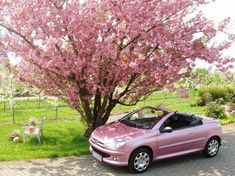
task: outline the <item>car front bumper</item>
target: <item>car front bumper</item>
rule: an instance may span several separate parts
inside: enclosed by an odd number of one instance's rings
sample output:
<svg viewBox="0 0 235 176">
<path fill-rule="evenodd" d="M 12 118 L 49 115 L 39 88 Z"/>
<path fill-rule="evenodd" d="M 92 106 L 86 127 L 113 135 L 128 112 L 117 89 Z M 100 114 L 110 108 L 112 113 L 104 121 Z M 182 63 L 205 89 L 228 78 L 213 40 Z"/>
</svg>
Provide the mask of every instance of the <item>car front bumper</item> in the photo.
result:
<svg viewBox="0 0 235 176">
<path fill-rule="evenodd" d="M 91 153 L 95 152 L 99 154 L 102 158 L 102 162 L 104 162 L 111 165 L 118 166 L 128 166 L 129 154 L 122 151 L 108 149 L 103 147 L 96 144 L 90 140 L 89 139 L 90 145 L 89 149 Z"/>
</svg>

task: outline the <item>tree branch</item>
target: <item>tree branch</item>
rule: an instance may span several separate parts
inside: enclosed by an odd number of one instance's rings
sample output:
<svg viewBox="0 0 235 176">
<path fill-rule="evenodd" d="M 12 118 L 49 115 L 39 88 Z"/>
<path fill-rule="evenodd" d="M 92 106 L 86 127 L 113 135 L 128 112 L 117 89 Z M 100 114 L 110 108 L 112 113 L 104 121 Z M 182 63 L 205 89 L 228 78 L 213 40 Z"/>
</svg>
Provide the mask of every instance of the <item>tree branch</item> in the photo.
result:
<svg viewBox="0 0 235 176">
<path fill-rule="evenodd" d="M 111 1 L 111 2 L 115 7 L 116 5 L 122 14 L 127 23 L 129 23 L 129 21 L 126 16 L 125 16 L 123 11 L 122 10 L 120 6 L 117 2 Z M 120 2 L 119 1 L 119 3 L 120 3 Z"/>
<path fill-rule="evenodd" d="M 57 5 L 54 1 L 53 3 L 53 0 L 50 0 L 50 2 L 55 6 L 53 7 L 57 7 L 55 8 L 59 10 L 62 9 L 64 5 L 68 0 L 64 0 L 61 5 Z"/>
<path fill-rule="evenodd" d="M 97 90 L 95 96 L 94 100 L 93 115 L 95 117 L 97 117 L 99 111 L 101 106 L 101 94 L 99 90 Z"/>
<path fill-rule="evenodd" d="M 122 105 L 125 106 L 133 106 L 140 102 L 144 101 L 153 93 L 159 89 L 155 89 L 152 91 L 146 96 L 142 99 L 141 98 L 141 97 L 133 103 L 129 104 L 122 102 L 119 100 L 117 100 L 117 103 Z"/>
<path fill-rule="evenodd" d="M 74 38 L 72 36 L 68 36 L 69 39 L 72 44 L 73 49 L 76 56 L 78 56 L 78 51 L 74 42 Z"/>
<path fill-rule="evenodd" d="M 121 98 L 128 92 L 131 85 L 133 83 L 137 76 L 137 73 L 135 73 L 135 74 L 131 76 L 130 80 L 129 80 L 127 85 L 123 92 L 119 94 L 119 96 L 118 100 Z"/>
<path fill-rule="evenodd" d="M 61 56 L 63 56 L 63 52 L 62 51 L 58 45 L 59 44 L 55 44 L 56 49 L 57 49 Z"/>
<path fill-rule="evenodd" d="M 18 36 L 26 42 L 30 47 L 31 48 L 34 50 L 35 50 L 36 54 L 40 56 L 41 54 L 41 52 L 40 52 L 38 47 L 34 45 L 31 41 L 27 39 L 28 38 L 19 32 L 1 23 L 0 22 L 0 26 L 1 26 L 10 32 Z M 52 70 L 46 69 L 48 68 L 43 67 L 39 64 L 35 62 L 34 62 L 31 60 L 26 60 L 30 63 L 39 67 L 39 68 L 47 71 L 57 75 L 61 77 L 65 77 Z"/>
<path fill-rule="evenodd" d="M 24 40 L 32 49 L 37 50 L 38 48 L 30 41 L 26 38 L 27 37 L 23 35 L 17 31 L 13 29 L 8 27 L 5 25 L 1 23 L 0 22 L 0 26 L 1 26 L 6 29 L 10 32 L 15 34 Z M 39 52 L 38 50 L 37 52 Z"/>
<path fill-rule="evenodd" d="M 190 6 L 194 4 L 192 3 L 191 3 L 187 5 L 186 6 L 181 8 L 173 13 L 169 16 L 164 19 L 163 20 L 163 24 L 165 22 L 177 14 L 181 12 Z M 196 4 L 195 3 L 195 5 L 196 5 Z"/>
<path fill-rule="evenodd" d="M 178 10 L 172 14 L 168 17 L 165 18 L 165 20 L 164 18 L 162 22 L 164 23 L 165 22 L 171 18 L 178 13 L 182 11 L 192 5 L 192 3 L 190 3 L 190 4 Z M 143 35 L 139 34 L 137 35 L 130 41 L 124 46 L 121 48 L 124 49 L 130 45 L 130 44 L 134 42 Z M 158 25 L 155 25 L 145 31 L 145 34 L 149 32 L 158 27 Z"/>
</svg>

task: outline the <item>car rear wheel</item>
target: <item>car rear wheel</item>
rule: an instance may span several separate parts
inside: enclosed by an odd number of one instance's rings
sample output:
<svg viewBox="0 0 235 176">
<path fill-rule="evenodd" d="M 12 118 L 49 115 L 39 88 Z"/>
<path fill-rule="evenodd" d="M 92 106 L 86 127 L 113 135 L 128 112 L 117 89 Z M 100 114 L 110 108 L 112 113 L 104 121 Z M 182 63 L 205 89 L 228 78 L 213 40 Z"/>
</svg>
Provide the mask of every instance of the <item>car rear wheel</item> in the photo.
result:
<svg viewBox="0 0 235 176">
<path fill-rule="evenodd" d="M 152 157 L 151 153 L 148 149 L 144 148 L 140 148 L 136 150 L 131 154 L 131 156 L 130 157 L 128 166 L 130 171 L 136 173 L 142 173 L 146 171 L 150 165 L 152 161 Z"/>
<path fill-rule="evenodd" d="M 204 153 L 205 156 L 209 158 L 214 157 L 216 156 L 219 150 L 220 144 L 219 139 L 215 137 L 214 137 L 210 139 L 209 139 L 203 153 Z"/>
</svg>

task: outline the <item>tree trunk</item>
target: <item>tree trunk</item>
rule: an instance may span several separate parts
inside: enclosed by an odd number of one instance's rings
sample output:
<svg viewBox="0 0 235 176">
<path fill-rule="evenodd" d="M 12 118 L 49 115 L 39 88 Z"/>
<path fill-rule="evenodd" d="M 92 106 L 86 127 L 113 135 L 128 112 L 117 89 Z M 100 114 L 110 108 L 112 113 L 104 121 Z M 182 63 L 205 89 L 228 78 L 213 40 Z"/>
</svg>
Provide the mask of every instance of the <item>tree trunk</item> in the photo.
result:
<svg viewBox="0 0 235 176">
<path fill-rule="evenodd" d="M 89 138 L 92 133 L 96 128 L 94 127 L 88 127 L 85 132 L 84 135 L 84 137 Z"/>
<path fill-rule="evenodd" d="M 91 118 L 88 119 L 93 119 L 93 122 L 89 121 L 90 125 L 87 124 L 88 127 L 87 128 L 84 134 L 84 135 L 86 138 L 90 137 L 90 136 L 94 130 L 100 126 L 104 125 L 108 120 L 110 116 L 111 112 L 116 105 L 116 103 L 113 103 L 107 106 L 105 111 L 102 111 L 102 109 L 97 113 L 93 113 Z"/>
<path fill-rule="evenodd" d="M 29 92 L 27 92 L 27 101 L 29 101 L 29 96 L 30 96 Z"/>
<path fill-rule="evenodd" d="M 107 122 L 108 118 L 107 120 L 101 119 L 98 120 L 89 126 L 87 128 L 84 134 L 85 137 L 88 138 L 89 138 L 93 131 L 97 128 L 103 125 Z M 93 118 L 98 118 L 96 117 L 95 117 Z"/>
<path fill-rule="evenodd" d="M 39 93 L 38 100 L 38 109 L 42 108 L 41 107 L 41 95 Z"/>
<path fill-rule="evenodd" d="M 4 93 L 3 102 L 3 110 L 5 113 L 6 109 L 6 98 Z"/>
<path fill-rule="evenodd" d="M 13 104 L 12 110 L 12 114 L 13 120 L 12 118 L 14 125 L 15 123 L 15 108 Z"/>
<path fill-rule="evenodd" d="M 55 119 L 58 119 L 58 106 L 56 106 L 55 109 L 56 112 Z"/>
<path fill-rule="evenodd" d="M 4 98 L 3 106 L 3 110 L 5 113 L 6 109 L 6 102 Z"/>
</svg>

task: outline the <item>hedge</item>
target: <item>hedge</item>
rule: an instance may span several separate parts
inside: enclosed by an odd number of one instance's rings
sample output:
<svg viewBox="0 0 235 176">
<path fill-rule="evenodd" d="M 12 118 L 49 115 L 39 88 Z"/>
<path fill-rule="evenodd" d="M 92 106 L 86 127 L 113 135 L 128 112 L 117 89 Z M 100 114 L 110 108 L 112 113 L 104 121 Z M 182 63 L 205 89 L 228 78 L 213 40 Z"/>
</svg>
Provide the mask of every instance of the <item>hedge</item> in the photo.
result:
<svg viewBox="0 0 235 176">
<path fill-rule="evenodd" d="M 198 90 L 198 95 L 199 97 L 203 97 L 206 94 L 211 94 L 212 98 L 213 101 L 218 100 L 216 99 L 222 98 L 226 101 L 230 101 L 233 96 L 234 98 L 235 94 L 235 87 L 229 86 L 217 86 L 219 87 L 215 86 L 211 87 L 213 86 L 209 87 L 203 87 Z"/>
</svg>

